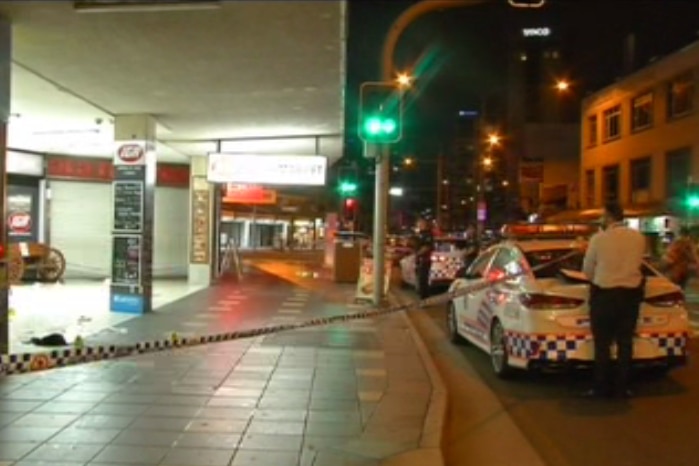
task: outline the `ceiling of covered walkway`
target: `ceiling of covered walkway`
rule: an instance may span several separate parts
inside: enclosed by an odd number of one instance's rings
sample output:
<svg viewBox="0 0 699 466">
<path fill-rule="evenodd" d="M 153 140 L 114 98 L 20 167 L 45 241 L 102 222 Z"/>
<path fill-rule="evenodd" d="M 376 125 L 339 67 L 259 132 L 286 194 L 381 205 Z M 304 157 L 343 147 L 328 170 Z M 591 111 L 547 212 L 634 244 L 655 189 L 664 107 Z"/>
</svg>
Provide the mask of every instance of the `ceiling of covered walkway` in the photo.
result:
<svg viewBox="0 0 699 466">
<path fill-rule="evenodd" d="M 238 1 L 204 2 L 206 8 L 148 11 L 78 11 L 70 1 L 0 1 L 0 13 L 13 24 L 12 91 L 8 146 L 19 149 L 86 156 L 111 157 L 114 115 L 140 113 L 153 114 L 158 121 L 159 157 L 162 161 L 182 162 L 217 150 L 216 140 L 225 139 L 222 149 L 227 152 L 311 154 L 318 152 L 334 161 L 341 156 L 344 113 L 343 96 L 345 77 L 345 3 L 340 1 Z"/>
</svg>

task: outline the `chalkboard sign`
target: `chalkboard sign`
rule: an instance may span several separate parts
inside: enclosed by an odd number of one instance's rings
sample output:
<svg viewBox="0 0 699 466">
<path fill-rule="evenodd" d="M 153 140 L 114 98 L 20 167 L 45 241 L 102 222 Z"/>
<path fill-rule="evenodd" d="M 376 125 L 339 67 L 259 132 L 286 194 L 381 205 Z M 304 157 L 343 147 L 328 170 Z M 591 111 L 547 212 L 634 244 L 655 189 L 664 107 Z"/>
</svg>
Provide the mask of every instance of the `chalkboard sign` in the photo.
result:
<svg viewBox="0 0 699 466">
<path fill-rule="evenodd" d="M 141 272 L 142 250 L 141 237 L 134 235 L 121 235 L 113 237 L 112 284 L 136 285 L 140 285 L 141 281 Z"/>
<path fill-rule="evenodd" d="M 141 232 L 143 225 L 144 195 L 144 186 L 142 182 L 134 181 L 117 181 L 113 183 L 113 191 L 114 217 L 113 230 L 123 232 Z"/>
</svg>

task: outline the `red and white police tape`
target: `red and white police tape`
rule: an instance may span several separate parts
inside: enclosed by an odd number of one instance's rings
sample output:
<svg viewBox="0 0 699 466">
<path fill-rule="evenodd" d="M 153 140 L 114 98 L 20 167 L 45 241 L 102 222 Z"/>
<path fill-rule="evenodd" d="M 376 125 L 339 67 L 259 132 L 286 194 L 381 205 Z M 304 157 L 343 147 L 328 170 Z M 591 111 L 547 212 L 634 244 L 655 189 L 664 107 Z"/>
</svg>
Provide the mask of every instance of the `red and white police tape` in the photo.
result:
<svg viewBox="0 0 699 466">
<path fill-rule="evenodd" d="M 0 355 L 0 375 L 7 375 L 31 372 L 108 359 L 119 358 L 166 350 L 268 335 L 286 331 L 378 317 L 402 311 L 418 309 L 448 302 L 455 298 L 490 287 L 525 274 L 545 268 L 581 253 L 577 249 L 548 262 L 534 267 L 529 271 L 524 271 L 514 274 L 508 274 L 498 278 L 466 286 L 425 299 L 378 309 L 370 309 L 347 314 L 316 318 L 300 322 L 282 324 L 215 334 L 190 337 L 180 337 L 173 333 L 172 338 L 141 342 L 129 345 L 114 345 L 63 349 L 40 353 L 24 353 Z"/>
</svg>

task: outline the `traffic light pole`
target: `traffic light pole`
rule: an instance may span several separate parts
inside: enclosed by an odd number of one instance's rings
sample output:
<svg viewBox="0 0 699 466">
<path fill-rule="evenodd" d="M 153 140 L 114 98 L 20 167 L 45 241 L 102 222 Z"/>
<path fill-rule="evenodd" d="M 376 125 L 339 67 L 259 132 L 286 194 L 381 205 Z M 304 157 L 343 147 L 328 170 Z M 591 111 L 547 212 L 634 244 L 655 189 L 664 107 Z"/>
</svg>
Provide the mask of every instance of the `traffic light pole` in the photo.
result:
<svg viewBox="0 0 699 466">
<path fill-rule="evenodd" d="M 375 203 L 373 233 L 373 267 L 374 273 L 373 300 L 374 306 L 379 306 L 383 303 L 384 293 L 385 248 L 386 228 L 388 217 L 388 196 L 390 172 L 390 147 L 386 144 L 378 148 L 375 178 Z M 406 28 L 418 18 L 430 12 L 461 7 L 467 7 L 483 3 L 489 0 L 423 0 L 407 9 L 394 21 L 384 41 L 382 52 L 382 82 L 392 82 L 394 77 L 393 62 L 394 52 L 399 39 Z"/>
</svg>

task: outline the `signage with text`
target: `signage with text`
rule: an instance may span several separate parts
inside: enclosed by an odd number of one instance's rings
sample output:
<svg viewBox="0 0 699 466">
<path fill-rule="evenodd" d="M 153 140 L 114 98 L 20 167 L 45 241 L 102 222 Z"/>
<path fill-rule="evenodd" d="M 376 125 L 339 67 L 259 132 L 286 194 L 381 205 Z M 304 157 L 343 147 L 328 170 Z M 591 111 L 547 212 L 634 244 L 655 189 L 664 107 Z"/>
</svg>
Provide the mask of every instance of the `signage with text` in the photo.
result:
<svg viewBox="0 0 699 466">
<path fill-rule="evenodd" d="M 113 244 L 112 285 L 129 285 L 136 286 L 141 284 L 142 240 L 140 236 L 136 235 L 118 235 L 113 237 Z"/>
<path fill-rule="evenodd" d="M 302 185 L 321 186 L 325 185 L 326 177 L 327 160 L 326 156 L 308 155 L 264 155 L 213 153 L 208 156 L 208 181 L 215 183 L 232 183 L 274 185 Z"/>
<path fill-rule="evenodd" d="M 208 264 L 210 257 L 210 212 L 211 208 L 210 199 L 210 191 L 208 183 L 204 177 L 194 176 L 191 182 L 192 186 L 191 195 L 191 229 L 190 263 L 197 264 Z"/>
<path fill-rule="evenodd" d="M 144 201 L 144 184 L 140 181 L 115 181 L 113 184 L 113 203 L 114 209 L 113 230 L 119 232 L 140 232 L 143 227 Z"/>
<path fill-rule="evenodd" d="M 146 161 L 146 145 L 145 141 L 117 141 L 115 144 L 115 149 L 113 161 L 114 165 L 145 165 Z"/>
<path fill-rule="evenodd" d="M 230 184 L 225 185 L 224 196 L 221 202 L 229 204 L 235 203 L 239 204 L 258 205 L 274 205 L 277 201 L 277 194 L 275 190 L 264 189 L 263 187 L 255 185 Z"/>
<path fill-rule="evenodd" d="M 48 156 L 46 175 L 50 179 L 57 179 L 102 182 L 111 182 L 114 178 L 114 167 L 111 160 L 92 158 L 82 158 L 58 156 Z M 157 186 L 188 187 L 190 178 L 190 166 L 182 164 L 158 163 L 157 168 Z"/>
<path fill-rule="evenodd" d="M 542 27 L 538 28 L 525 28 L 521 31 L 524 37 L 547 37 L 551 35 L 551 29 L 547 27 Z"/>
</svg>

